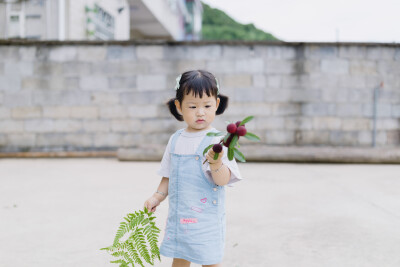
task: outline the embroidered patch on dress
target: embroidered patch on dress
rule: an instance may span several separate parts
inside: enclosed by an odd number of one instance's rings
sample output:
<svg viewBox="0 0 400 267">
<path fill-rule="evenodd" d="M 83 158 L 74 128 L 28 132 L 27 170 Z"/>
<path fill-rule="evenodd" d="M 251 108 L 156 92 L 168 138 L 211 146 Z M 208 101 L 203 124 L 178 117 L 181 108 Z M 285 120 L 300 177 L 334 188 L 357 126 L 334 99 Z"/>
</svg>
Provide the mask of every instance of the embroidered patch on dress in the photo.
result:
<svg viewBox="0 0 400 267">
<path fill-rule="evenodd" d="M 191 209 L 197 212 L 202 213 L 203 209 L 202 209 L 198 207 L 193 206 L 192 208 L 191 206 Z"/>
<path fill-rule="evenodd" d="M 203 203 L 206 203 L 207 202 L 207 198 L 205 198 L 201 199 L 202 204 Z"/>
<path fill-rule="evenodd" d="M 181 218 L 180 221 L 181 225 L 182 224 L 197 223 L 198 221 L 198 219 L 196 218 Z"/>
</svg>

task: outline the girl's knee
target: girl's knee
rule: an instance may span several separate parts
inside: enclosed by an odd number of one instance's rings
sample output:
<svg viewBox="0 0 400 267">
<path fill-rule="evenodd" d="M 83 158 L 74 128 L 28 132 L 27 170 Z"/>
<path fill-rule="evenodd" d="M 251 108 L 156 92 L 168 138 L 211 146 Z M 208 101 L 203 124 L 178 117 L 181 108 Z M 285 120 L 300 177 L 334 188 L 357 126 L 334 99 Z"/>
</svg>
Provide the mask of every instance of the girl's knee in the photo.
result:
<svg viewBox="0 0 400 267">
<path fill-rule="evenodd" d="M 203 265 L 203 267 L 222 267 L 222 264 L 214 264 L 212 265 Z"/>
<path fill-rule="evenodd" d="M 174 258 L 173 260 L 172 267 L 189 267 L 191 262 L 188 261 L 183 259 L 178 258 Z"/>
</svg>

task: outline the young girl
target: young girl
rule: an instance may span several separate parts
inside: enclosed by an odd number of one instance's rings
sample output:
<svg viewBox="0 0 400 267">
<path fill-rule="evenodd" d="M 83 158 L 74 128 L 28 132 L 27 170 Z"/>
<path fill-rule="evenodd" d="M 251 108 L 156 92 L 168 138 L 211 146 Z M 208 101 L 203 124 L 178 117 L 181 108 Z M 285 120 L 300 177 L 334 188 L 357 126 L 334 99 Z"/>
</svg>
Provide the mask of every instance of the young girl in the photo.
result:
<svg viewBox="0 0 400 267">
<path fill-rule="evenodd" d="M 144 204 L 150 212 L 156 211 L 156 207 L 169 195 L 169 210 L 165 234 L 160 249 L 160 255 L 173 258 L 173 267 L 184 266 L 190 266 L 191 262 L 205 266 L 219 267 L 223 257 L 225 242 L 225 185 L 230 185 L 242 179 L 235 159 L 229 161 L 227 157 L 227 150 L 225 146 L 215 161 L 214 158 L 215 154 L 211 148 L 204 158 L 203 150 L 211 144 L 219 143 L 221 136 L 211 137 L 205 135 L 209 132 L 219 132 L 211 125 L 216 115 L 222 114 L 228 105 L 228 97 L 220 94 L 217 80 L 211 73 L 201 70 L 186 71 L 177 78 L 176 91 L 176 98 L 169 100 L 167 104 L 172 115 L 179 121 L 185 121 L 188 127 L 180 129 L 173 134 L 169 140 L 158 173 L 162 178 L 158 189 Z M 202 164 L 206 157 L 208 163 Z"/>
</svg>

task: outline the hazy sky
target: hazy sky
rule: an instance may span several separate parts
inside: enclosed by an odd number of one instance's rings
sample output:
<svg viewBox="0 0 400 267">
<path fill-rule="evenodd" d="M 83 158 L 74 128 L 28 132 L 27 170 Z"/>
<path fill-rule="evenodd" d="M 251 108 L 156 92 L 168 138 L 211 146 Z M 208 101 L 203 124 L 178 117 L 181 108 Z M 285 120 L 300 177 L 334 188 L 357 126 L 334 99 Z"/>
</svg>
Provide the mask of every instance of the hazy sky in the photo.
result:
<svg viewBox="0 0 400 267">
<path fill-rule="evenodd" d="M 254 23 L 256 27 L 272 34 L 283 41 L 330 42 L 342 41 L 345 42 L 379 42 L 400 43 L 400 0 L 273 0 L 202 0 L 206 3 L 215 8 L 219 8 L 240 23 Z"/>
</svg>

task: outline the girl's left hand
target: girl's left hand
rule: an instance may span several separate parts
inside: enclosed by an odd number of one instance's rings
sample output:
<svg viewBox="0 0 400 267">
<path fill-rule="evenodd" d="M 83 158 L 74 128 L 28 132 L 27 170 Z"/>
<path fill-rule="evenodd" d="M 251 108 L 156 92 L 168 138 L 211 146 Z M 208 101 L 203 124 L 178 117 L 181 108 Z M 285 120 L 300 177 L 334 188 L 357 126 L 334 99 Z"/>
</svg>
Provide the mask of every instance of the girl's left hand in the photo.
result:
<svg viewBox="0 0 400 267">
<path fill-rule="evenodd" d="M 224 150 L 223 150 L 219 153 L 217 154 L 219 154 L 217 160 L 214 160 L 215 153 L 212 148 L 210 148 L 207 153 L 206 158 L 210 164 L 214 164 L 217 163 L 222 162 L 222 158 L 224 153 Z"/>
</svg>

